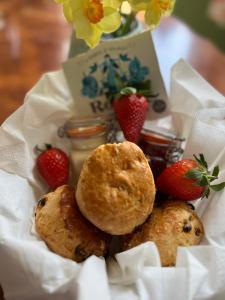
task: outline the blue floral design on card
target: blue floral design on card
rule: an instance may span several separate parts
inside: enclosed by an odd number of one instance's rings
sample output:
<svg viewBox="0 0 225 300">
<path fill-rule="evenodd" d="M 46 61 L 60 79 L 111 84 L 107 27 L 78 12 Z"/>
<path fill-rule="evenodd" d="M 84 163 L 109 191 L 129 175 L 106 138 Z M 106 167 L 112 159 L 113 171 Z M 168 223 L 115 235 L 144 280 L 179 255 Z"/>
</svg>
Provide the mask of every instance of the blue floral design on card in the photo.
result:
<svg viewBox="0 0 225 300">
<path fill-rule="evenodd" d="M 142 66 L 140 60 L 136 57 L 132 59 L 129 65 L 130 81 L 130 82 L 135 83 L 143 82 L 145 79 L 148 74 L 149 76 L 149 71 L 148 67 Z"/>
<path fill-rule="evenodd" d="M 104 57 L 104 60 L 100 63 L 95 63 L 89 67 L 88 73 L 84 75 L 82 82 L 82 95 L 92 99 L 96 98 L 98 96 L 105 96 L 111 100 L 115 95 L 119 93 L 122 88 L 129 86 L 139 89 L 150 90 L 150 78 L 149 80 L 150 71 L 148 67 L 143 65 L 138 57 L 129 57 L 127 53 L 120 53 L 117 57 L 113 57 L 107 53 Z"/>
<path fill-rule="evenodd" d="M 92 99 L 98 96 L 98 90 L 99 92 L 98 84 L 97 80 L 92 76 L 88 75 L 83 78 L 82 83 L 83 87 L 82 88 L 82 95 L 88 97 Z"/>
</svg>

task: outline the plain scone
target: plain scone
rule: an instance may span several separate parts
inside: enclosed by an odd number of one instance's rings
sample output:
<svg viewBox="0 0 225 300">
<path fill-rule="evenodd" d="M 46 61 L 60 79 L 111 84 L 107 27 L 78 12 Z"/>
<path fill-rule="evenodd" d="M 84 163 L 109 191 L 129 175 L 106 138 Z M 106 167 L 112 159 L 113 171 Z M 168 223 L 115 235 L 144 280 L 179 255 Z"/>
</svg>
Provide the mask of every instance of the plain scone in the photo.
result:
<svg viewBox="0 0 225 300">
<path fill-rule="evenodd" d="M 77 203 L 82 214 L 92 223 L 101 230 L 114 235 L 122 235 L 132 232 L 134 228 L 145 222 L 147 218 L 152 211 L 155 197 L 155 186 L 153 176 L 147 160 L 141 149 L 136 145 L 130 142 L 125 142 L 118 144 L 108 144 L 98 147 L 85 162 L 78 182 L 76 194 Z"/>
<path fill-rule="evenodd" d="M 66 258 L 70 258 L 79 263 L 91 255 L 104 256 L 107 254 L 111 237 L 108 235 L 102 232 L 85 219 L 79 211 L 76 202 L 74 189 L 66 185 L 56 188 L 56 191 L 46 195 L 39 201 L 36 209 L 35 218 L 36 229 L 41 238 L 45 241 L 49 248 L 56 253 Z"/>
<path fill-rule="evenodd" d="M 165 202 L 159 207 L 154 208 L 152 213 L 148 220 L 133 233 L 123 237 L 123 241 L 122 250 L 124 251 L 132 248 L 142 243 L 149 241 L 155 242 L 160 255 L 162 266 L 171 266 L 175 265 L 176 261 L 177 247 L 180 246 L 186 246 L 185 247 L 199 244 L 204 233 L 203 224 L 194 211 L 191 205 L 185 202 L 171 200 Z"/>
</svg>

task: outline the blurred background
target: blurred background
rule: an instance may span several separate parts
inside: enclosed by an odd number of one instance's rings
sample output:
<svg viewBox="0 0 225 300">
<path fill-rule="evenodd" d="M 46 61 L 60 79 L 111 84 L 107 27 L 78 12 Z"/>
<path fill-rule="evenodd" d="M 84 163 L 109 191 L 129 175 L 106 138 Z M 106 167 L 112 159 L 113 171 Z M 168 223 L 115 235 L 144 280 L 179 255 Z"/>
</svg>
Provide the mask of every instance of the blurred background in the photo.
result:
<svg viewBox="0 0 225 300">
<path fill-rule="evenodd" d="M 0 113 L 0 124 L 23 103 L 24 95 L 39 79 L 43 73 L 59 69 L 62 62 L 67 58 L 72 29 L 65 21 L 62 13 L 62 9 L 60 5 L 55 4 L 53 0 L 0 0 L 0 102 L 1 106 Z M 160 26 L 153 34 L 156 50 L 159 60 L 162 73 L 167 86 L 169 85 L 169 75 L 171 66 L 181 57 L 185 58 L 197 71 L 217 89 L 225 95 L 225 0 L 178 0 L 173 17 L 164 20 Z"/>
<path fill-rule="evenodd" d="M 24 96 L 40 78 L 43 73 L 59 69 L 62 63 L 68 56 L 72 28 L 65 22 L 60 5 L 55 4 L 53 0 L 0 0 L 0 120 L 0 124 L 23 103 Z M 156 50 L 164 80 L 168 88 L 169 84 L 170 67 L 182 56 L 209 82 L 225 96 L 225 0 L 178 0 L 173 16 L 163 21 L 160 26 L 153 34 Z"/>
</svg>

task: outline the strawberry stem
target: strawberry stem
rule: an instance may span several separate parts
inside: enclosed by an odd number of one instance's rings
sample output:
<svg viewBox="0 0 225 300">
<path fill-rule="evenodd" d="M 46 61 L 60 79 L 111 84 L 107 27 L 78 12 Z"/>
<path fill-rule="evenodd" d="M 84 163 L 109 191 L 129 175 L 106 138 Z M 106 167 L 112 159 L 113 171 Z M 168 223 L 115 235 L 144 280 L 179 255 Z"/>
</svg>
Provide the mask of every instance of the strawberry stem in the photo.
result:
<svg viewBox="0 0 225 300">
<path fill-rule="evenodd" d="M 129 95 L 136 94 L 137 93 L 137 89 L 132 87 L 126 87 L 124 88 L 120 91 L 121 96 L 122 95 Z"/>
<path fill-rule="evenodd" d="M 45 147 L 45 149 L 40 148 L 37 144 L 34 148 L 35 153 L 39 155 L 40 154 L 46 151 L 47 150 L 51 149 L 52 148 L 51 144 L 47 144 L 46 142 Z"/>
<path fill-rule="evenodd" d="M 210 193 L 210 190 L 217 191 L 219 191 L 225 188 L 225 182 L 221 182 L 221 183 L 215 185 L 211 185 L 211 182 L 217 179 L 218 179 L 219 171 L 219 166 L 214 167 L 212 174 L 210 173 L 208 169 L 208 165 L 205 159 L 203 154 L 199 154 L 199 158 L 195 155 L 193 155 L 199 166 L 198 168 L 192 169 L 188 171 L 185 175 L 185 177 L 196 181 L 196 183 L 200 186 L 204 186 L 205 188 L 202 198 L 206 197 L 207 199 Z"/>
<path fill-rule="evenodd" d="M 40 146 L 37 145 L 34 147 L 34 151 L 38 154 L 42 153 L 44 150 L 38 147 Z"/>
<path fill-rule="evenodd" d="M 45 146 L 47 151 L 48 150 L 52 148 L 52 145 L 51 144 L 47 144 L 46 142 Z"/>
</svg>

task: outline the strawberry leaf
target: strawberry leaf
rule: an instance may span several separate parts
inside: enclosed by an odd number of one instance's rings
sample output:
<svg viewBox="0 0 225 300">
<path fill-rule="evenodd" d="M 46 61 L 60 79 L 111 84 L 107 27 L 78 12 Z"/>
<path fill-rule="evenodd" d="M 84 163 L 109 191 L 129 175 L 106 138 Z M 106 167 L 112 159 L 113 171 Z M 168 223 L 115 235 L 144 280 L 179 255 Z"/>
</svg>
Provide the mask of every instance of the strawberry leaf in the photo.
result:
<svg viewBox="0 0 225 300">
<path fill-rule="evenodd" d="M 46 142 L 45 146 L 47 151 L 48 150 L 52 148 L 52 145 L 51 144 L 47 144 Z"/>
<path fill-rule="evenodd" d="M 196 159 L 195 160 L 199 163 L 200 166 L 202 164 L 200 159 L 195 155 L 192 156 Z"/>
<path fill-rule="evenodd" d="M 39 155 L 39 154 L 43 152 L 45 150 L 41 149 L 37 144 L 34 149 L 34 152 Z"/>
<path fill-rule="evenodd" d="M 195 159 L 201 167 L 202 167 L 207 170 L 208 170 L 208 165 L 205 159 L 203 154 L 201 154 L 203 153 L 199 154 L 199 158 L 195 155 L 193 155 Z"/>
<path fill-rule="evenodd" d="M 214 167 L 212 174 L 213 177 L 215 177 L 215 178 L 211 178 L 210 181 L 211 182 L 216 179 L 218 178 L 219 172 L 219 166 L 215 166 L 217 167 Z"/>
<path fill-rule="evenodd" d="M 120 92 L 121 95 L 130 95 L 138 93 L 137 92 L 137 90 L 135 88 L 131 87 L 127 87 L 123 88 Z"/>
<path fill-rule="evenodd" d="M 220 183 L 215 185 L 210 185 L 210 188 L 214 191 L 221 191 L 224 187 L 225 189 L 225 182 Z"/>
<path fill-rule="evenodd" d="M 205 159 L 203 154 L 201 153 L 198 158 L 196 155 L 193 155 L 195 159 L 199 165 L 199 168 L 192 169 L 190 170 L 186 173 L 186 177 L 193 180 L 196 180 L 197 185 L 205 187 L 202 197 L 203 199 L 205 196 L 207 199 L 210 193 L 210 190 L 216 191 L 220 191 L 225 188 L 225 182 L 222 182 L 218 184 L 212 185 L 210 183 L 215 180 L 218 179 L 219 171 L 219 166 L 215 166 L 211 174 L 208 169 L 208 165 Z"/>
<path fill-rule="evenodd" d="M 200 155 L 199 153 L 201 165 L 205 167 L 207 169 L 208 169 L 208 165 L 205 159 L 203 154 L 201 153 Z"/>
<path fill-rule="evenodd" d="M 190 169 L 185 175 L 187 178 L 195 180 L 199 180 L 198 181 L 202 179 L 202 174 L 200 170 L 196 169 Z"/>
<path fill-rule="evenodd" d="M 208 198 L 210 193 L 210 189 L 208 188 L 206 188 L 201 198 L 205 198 L 204 197 Z"/>
<path fill-rule="evenodd" d="M 206 176 L 203 176 L 199 182 L 199 185 L 202 186 L 208 186 L 209 184 L 208 180 Z"/>
</svg>

